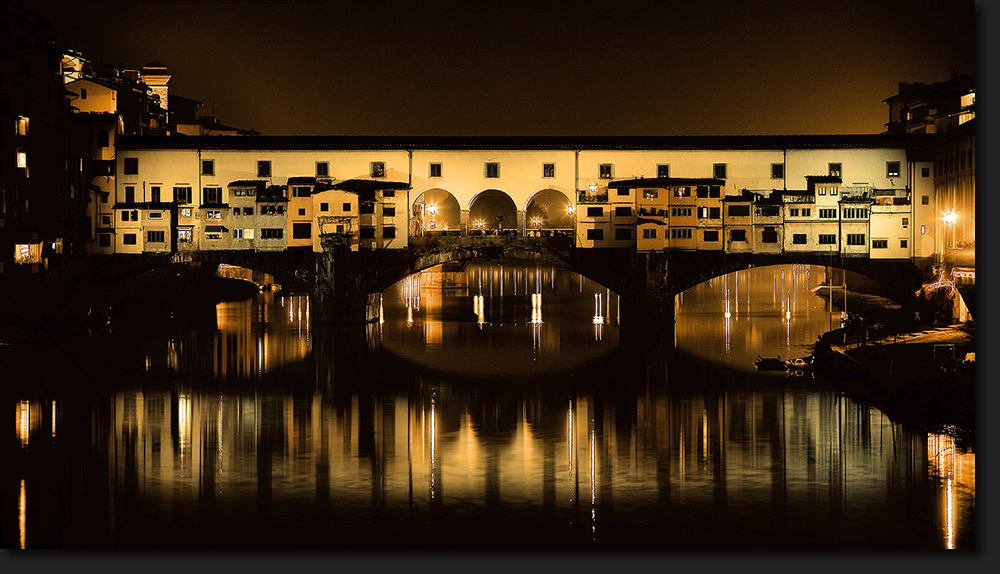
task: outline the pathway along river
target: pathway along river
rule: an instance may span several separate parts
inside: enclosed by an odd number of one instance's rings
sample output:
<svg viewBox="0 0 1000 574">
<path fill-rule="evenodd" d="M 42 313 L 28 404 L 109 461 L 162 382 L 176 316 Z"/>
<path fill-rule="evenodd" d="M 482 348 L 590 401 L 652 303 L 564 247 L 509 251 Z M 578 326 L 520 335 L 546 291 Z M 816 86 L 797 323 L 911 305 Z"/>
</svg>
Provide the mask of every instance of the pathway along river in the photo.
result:
<svg viewBox="0 0 1000 574">
<path fill-rule="evenodd" d="M 857 404 L 817 378 L 753 372 L 755 356 L 801 357 L 832 323 L 826 303 L 809 291 L 823 278 L 823 268 L 791 266 L 756 269 L 718 278 L 678 297 L 676 326 L 639 337 L 617 327 L 617 296 L 578 275 L 548 269 L 482 264 L 460 273 L 423 273 L 384 292 L 382 322 L 353 330 L 312 323 L 308 296 L 270 294 L 187 313 L 185 321 L 115 320 L 111 330 L 65 342 L 0 350 L 6 381 L 1 393 L 16 423 L 3 440 L 2 537 L 5 548 L 85 547 L 154 548 L 500 547 L 505 548 L 972 548 L 975 543 L 975 454 L 946 435 L 929 435 L 893 422 L 878 410 Z"/>
</svg>

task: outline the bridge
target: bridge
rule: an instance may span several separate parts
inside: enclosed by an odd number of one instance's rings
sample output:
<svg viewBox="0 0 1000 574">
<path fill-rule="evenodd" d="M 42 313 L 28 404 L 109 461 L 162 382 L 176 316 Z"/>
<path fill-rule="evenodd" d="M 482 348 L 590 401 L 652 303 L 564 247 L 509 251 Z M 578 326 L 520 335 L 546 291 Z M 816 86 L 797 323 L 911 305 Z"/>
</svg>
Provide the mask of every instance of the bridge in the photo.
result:
<svg viewBox="0 0 1000 574">
<path fill-rule="evenodd" d="M 749 268 L 789 264 L 825 266 L 855 272 L 883 283 L 898 302 L 907 305 L 930 274 L 931 261 L 873 259 L 817 253 L 768 254 L 686 250 L 638 251 L 633 248 L 576 248 L 570 236 L 533 237 L 491 235 L 483 236 L 436 236 L 412 238 L 405 250 L 356 250 L 332 236 L 324 238 L 322 252 L 303 249 L 267 252 L 240 250 L 212 250 L 167 254 L 147 254 L 138 259 L 132 256 L 124 263 L 119 259 L 105 268 L 120 274 L 163 266 L 181 264 L 213 269 L 222 264 L 239 266 L 272 276 L 277 284 L 308 287 L 313 293 L 312 313 L 315 320 L 339 323 L 369 322 L 377 319 L 380 293 L 406 277 L 443 263 L 456 262 L 464 264 L 477 259 L 513 261 L 573 271 L 619 294 L 622 326 L 671 325 L 674 317 L 674 296 L 712 278 Z"/>
</svg>

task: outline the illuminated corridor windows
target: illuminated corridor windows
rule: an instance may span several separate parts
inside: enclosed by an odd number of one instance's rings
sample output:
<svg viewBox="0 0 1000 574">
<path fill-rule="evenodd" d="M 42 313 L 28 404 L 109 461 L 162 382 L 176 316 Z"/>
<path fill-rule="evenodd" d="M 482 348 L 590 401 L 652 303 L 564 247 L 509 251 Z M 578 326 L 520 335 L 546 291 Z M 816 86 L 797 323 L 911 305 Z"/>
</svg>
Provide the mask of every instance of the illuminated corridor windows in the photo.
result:
<svg viewBox="0 0 1000 574">
<path fill-rule="evenodd" d="M 485 162 L 485 178 L 500 178 L 500 162 Z"/>
<path fill-rule="evenodd" d="M 138 175 L 138 166 L 139 162 L 138 158 L 123 158 L 123 174 L 128 175 Z"/>
<path fill-rule="evenodd" d="M 257 177 L 271 177 L 271 161 L 267 160 L 258 160 L 257 163 Z"/>
</svg>

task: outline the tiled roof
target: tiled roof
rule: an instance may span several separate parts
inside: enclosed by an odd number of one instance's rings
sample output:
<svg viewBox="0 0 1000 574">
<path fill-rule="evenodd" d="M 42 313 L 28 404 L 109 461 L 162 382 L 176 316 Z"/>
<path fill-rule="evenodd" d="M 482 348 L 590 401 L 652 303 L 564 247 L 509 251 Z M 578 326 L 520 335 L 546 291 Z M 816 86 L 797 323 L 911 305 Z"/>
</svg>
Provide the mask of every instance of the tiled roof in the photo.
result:
<svg viewBox="0 0 1000 574">
<path fill-rule="evenodd" d="M 233 181 L 228 184 L 228 187 L 250 187 L 261 188 L 266 185 L 266 181 L 262 180 L 236 180 L 238 181 Z"/>
<path fill-rule="evenodd" d="M 356 150 L 475 149 L 631 150 L 654 149 L 812 149 L 866 147 L 871 148 L 903 148 L 925 141 L 928 134 L 857 134 L 853 135 L 823 134 L 817 135 L 677 136 L 264 136 L 127 136 L 118 139 L 118 147 L 132 149 L 237 149 L 260 150 L 305 149 Z"/>
<path fill-rule="evenodd" d="M 388 189 L 395 190 L 401 190 L 410 189 L 410 184 L 403 182 L 357 179 L 351 179 L 338 182 L 332 183 L 332 188 L 356 193 L 371 192 Z"/>
<path fill-rule="evenodd" d="M 807 182 L 812 183 L 842 183 L 842 179 L 840 176 L 824 175 L 807 175 L 806 178 Z"/>
<path fill-rule="evenodd" d="M 307 176 L 298 176 L 294 177 L 289 177 L 287 181 L 288 185 L 311 185 L 316 182 L 316 178 Z"/>
</svg>

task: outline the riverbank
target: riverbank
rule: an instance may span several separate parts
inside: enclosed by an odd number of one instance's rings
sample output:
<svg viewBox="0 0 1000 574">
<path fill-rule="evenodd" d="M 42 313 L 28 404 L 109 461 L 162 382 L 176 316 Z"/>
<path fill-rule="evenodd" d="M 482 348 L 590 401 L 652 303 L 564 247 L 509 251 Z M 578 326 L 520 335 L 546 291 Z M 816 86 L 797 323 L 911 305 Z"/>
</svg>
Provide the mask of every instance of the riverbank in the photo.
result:
<svg viewBox="0 0 1000 574">
<path fill-rule="evenodd" d="M 922 325 L 913 321 L 899 305 L 878 296 L 848 291 L 846 307 L 852 311 L 851 320 L 842 327 L 823 334 L 813 349 L 819 369 L 834 386 L 859 402 L 875 406 L 894 419 L 930 431 L 946 430 L 972 439 L 975 428 L 975 323 L 948 325 Z M 835 291 L 834 309 L 839 307 Z"/>
</svg>

